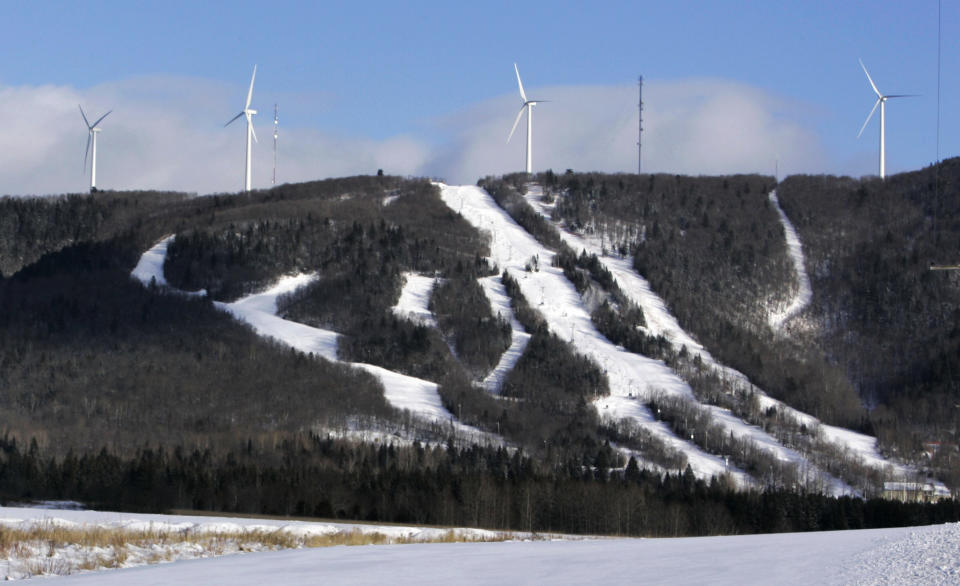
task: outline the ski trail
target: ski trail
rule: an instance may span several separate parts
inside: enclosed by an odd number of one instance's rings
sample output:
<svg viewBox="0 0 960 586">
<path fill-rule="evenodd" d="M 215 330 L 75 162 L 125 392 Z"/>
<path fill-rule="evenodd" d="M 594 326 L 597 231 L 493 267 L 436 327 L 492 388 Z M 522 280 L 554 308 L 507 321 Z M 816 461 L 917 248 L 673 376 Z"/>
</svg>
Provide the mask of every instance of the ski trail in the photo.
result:
<svg viewBox="0 0 960 586">
<path fill-rule="evenodd" d="M 511 346 L 502 354 L 498 363 L 480 384 L 489 392 L 497 395 L 506 375 L 511 371 L 521 356 L 530 338 L 530 334 L 526 333 L 523 327 L 516 319 L 511 308 L 509 298 L 498 276 L 478 279 L 493 310 L 510 321 L 512 332 Z M 437 327 L 436 317 L 429 308 L 430 299 L 437 281 L 431 277 L 407 271 L 404 275 L 404 283 L 399 300 L 391 310 L 399 317 L 430 327 Z M 451 346 L 451 353 L 456 350 Z"/>
<path fill-rule="evenodd" d="M 499 277 L 487 277 L 479 280 L 494 312 L 499 314 L 503 318 L 508 320 L 511 326 L 511 343 L 507 350 L 502 354 L 498 363 L 481 383 L 486 390 L 493 394 L 499 394 L 506 376 L 513 370 L 526 348 L 531 336 L 517 319 L 512 309 L 509 297 Z"/>
<path fill-rule="evenodd" d="M 784 230 L 788 254 L 792 261 L 798 284 L 798 291 L 791 302 L 783 311 L 773 313 L 768 317 L 770 326 L 775 330 L 779 330 L 790 320 L 806 308 L 812 300 L 812 290 L 810 280 L 805 268 L 805 261 L 800 240 L 794 226 L 781 207 L 775 189 L 769 195 L 769 199 L 773 204 L 777 211 Z"/>
<path fill-rule="evenodd" d="M 250 295 L 231 303 L 214 302 L 215 307 L 250 325 L 258 335 L 272 339 L 305 353 L 315 355 L 331 361 L 338 361 L 337 350 L 339 333 L 291 321 L 277 316 L 277 297 L 292 292 L 316 279 L 316 275 L 301 275 L 281 277 L 274 285 L 261 292 Z M 501 438 L 456 421 L 454 417 L 443 405 L 435 383 L 394 372 L 378 366 L 362 363 L 342 362 L 347 365 L 367 371 L 381 381 L 387 401 L 397 410 L 407 410 L 427 421 L 452 424 L 456 431 L 480 441 L 503 443 Z M 153 283 L 162 284 L 172 290 L 163 275 L 163 265 L 168 245 L 175 238 L 169 235 L 143 254 L 131 276 L 147 286 Z"/>
<path fill-rule="evenodd" d="M 864 463 L 878 469 L 885 469 L 901 477 L 908 477 L 916 473 L 908 467 L 893 463 L 882 456 L 878 450 L 876 438 L 843 428 L 827 425 L 810 415 L 797 410 L 770 396 L 750 381 L 747 376 L 737 370 L 717 362 L 703 346 L 686 333 L 666 308 L 665 302 L 652 291 L 648 281 L 636 272 L 629 260 L 615 257 L 604 256 L 601 243 L 560 229 L 561 238 L 576 251 L 586 250 L 588 254 L 595 254 L 601 262 L 614 276 L 623 293 L 643 310 L 649 332 L 654 335 L 662 335 L 678 350 L 683 346 L 693 353 L 699 354 L 704 365 L 713 370 L 725 381 L 744 392 L 753 392 L 757 397 L 763 410 L 776 408 L 809 427 L 816 427 L 822 430 L 824 439 L 862 459 Z M 543 194 L 541 186 L 531 185 L 525 197 L 534 210 L 549 219 L 551 206 L 540 201 Z M 715 406 L 702 405 L 711 409 L 714 415 L 726 419 L 720 412 L 727 411 Z"/>
<path fill-rule="evenodd" d="M 165 260 L 169 243 L 174 239 L 173 235 L 167 235 L 143 254 L 131 274 L 132 277 L 138 280 L 146 286 L 148 286 L 152 283 L 162 287 L 168 287 L 169 285 L 164 276 L 163 267 Z"/>
<path fill-rule="evenodd" d="M 429 304 L 436 282 L 436 278 L 425 276 L 411 272 L 405 272 L 403 276 L 404 282 L 400 297 L 392 310 L 395 315 L 422 325 L 430 327 L 437 327 L 437 322 L 432 312 L 429 308 Z"/>
<path fill-rule="evenodd" d="M 628 352 L 614 345 L 597 331 L 578 293 L 559 268 L 550 265 L 554 252 L 543 246 L 520 226 L 483 190 L 475 186 L 440 186 L 442 199 L 453 210 L 460 209 L 465 219 L 478 228 L 492 232 L 491 255 L 496 265 L 512 274 L 528 302 L 539 310 L 555 335 L 571 341 L 577 351 L 591 358 L 606 372 L 610 385 L 610 396 L 598 398 L 594 403 L 602 417 L 633 419 L 668 446 L 684 454 L 695 475 L 707 478 L 728 472 L 740 486 L 750 486 L 753 480 L 740 470 L 727 466 L 722 458 L 706 453 L 693 444 L 680 439 L 663 422 L 655 421 L 641 398 L 660 392 L 693 400 L 693 395 L 688 385 L 662 362 Z M 523 268 L 535 258 L 541 268 L 528 272 Z"/>
</svg>

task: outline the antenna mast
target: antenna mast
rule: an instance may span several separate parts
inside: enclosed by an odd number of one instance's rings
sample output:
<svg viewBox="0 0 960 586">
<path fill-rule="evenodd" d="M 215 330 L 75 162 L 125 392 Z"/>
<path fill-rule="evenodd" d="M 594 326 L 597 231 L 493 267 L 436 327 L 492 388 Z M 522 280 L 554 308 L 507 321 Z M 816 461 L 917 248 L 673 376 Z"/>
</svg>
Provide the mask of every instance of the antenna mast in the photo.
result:
<svg viewBox="0 0 960 586">
<path fill-rule="evenodd" d="M 275 103 L 274 114 L 274 132 L 273 136 L 274 142 L 273 148 L 274 152 L 274 160 L 272 181 L 272 185 L 276 185 L 277 152 L 278 132 L 278 104 Z"/>
<path fill-rule="evenodd" d="M 638 127 L 638 174 L 642 173 L 642 115 L 643 107 L 642 92 L 643 78 L 641 75 L 638 79 L 639 100 L 638 105 L 639 110 Z"/>
</svg>

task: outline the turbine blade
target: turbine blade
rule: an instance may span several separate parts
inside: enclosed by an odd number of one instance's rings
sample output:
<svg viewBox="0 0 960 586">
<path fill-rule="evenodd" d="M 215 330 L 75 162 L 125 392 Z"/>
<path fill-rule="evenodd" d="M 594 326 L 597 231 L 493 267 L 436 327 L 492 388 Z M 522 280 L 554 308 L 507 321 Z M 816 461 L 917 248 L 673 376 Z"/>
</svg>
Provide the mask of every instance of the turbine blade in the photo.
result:
<svg viewBox="0 0 960 586">
<path fill-rule="evenodd" d="M 916 94 L 895 94 L 893 95 L 888 95 L 884 97 L 889 98 L 895 98 L 914 97 L 919 97 L 922 95 Z"/>
<path fill-rule="evenodd" d="M 250 85 L 246 102 L 245 109 L 249 109 L 252 98 L 252 93 L 254 85 L 255 78 L 257 66 L 255 64 L 252 75 Z"/>
<path fill-rule="evenodd" d="M 85 152 L 83 168 L 82 170 L 82 174 L 85 174 L 86 166 L 90 148 L 92 132 L 88 132 L 88 138 Z"/>
<path fill-rule="evenodd" d="M 97 127 L 100 122 L 104 120 L 111 112 L 112 114 L 112 109 L 102 116 L 95 122 L 94 123 L 92 127 Z"/>
<path fill-rule="evenodd" d="M 528 101 L 526 97 L 522 83 L 516 63 L 515 64 L 515 69 L 518 82 L 519 89 L 522 100 L 526 103 Z"/>
<path fill-rule="evenodd" d="M 84 121 L 88 128 L 88 129 L 92 128 L 89 123 L 81 106 L 78 103 L 78 108 L 79 108 Z"/>
<path fill-rule="evenodd" d="M 248 128 L 249 128 L 255 142 L 259 143 L 258 142 L 253 124 L 251 115 L 248 112 L 247 115 Z"/>
<path fill-rule="evenodd" d="M 525 105 L 521 107 L 520 111 L 519 111 L 514 123 L 507 140 L 507 143 L 509 143 L 522 116 L 525 108 L 527 107 L 525 103 Z"/>
<path fill-rule="evenodd" d="M 870 112 L 866 120 L 861 128 L 859 134 L 858 132 L 857 139 L 861 136 L 863 132 L 876 110 L 877 106 L 879 106 L 883 98 L 878 98 Z"/>
<path fill-rule="evenodd" d="M 883 96 L 872 79 L 867 70 L 861 58 L 859 61 L 867 77 L 870 84 L 878 97 L 878 98 L 882 98 Z"/>
<path fill-rule="evenodd" d="M 239 118 L 244 115 L 245 111 L 242 111 L 223 125 L 226 127 Z"/>
</svg>

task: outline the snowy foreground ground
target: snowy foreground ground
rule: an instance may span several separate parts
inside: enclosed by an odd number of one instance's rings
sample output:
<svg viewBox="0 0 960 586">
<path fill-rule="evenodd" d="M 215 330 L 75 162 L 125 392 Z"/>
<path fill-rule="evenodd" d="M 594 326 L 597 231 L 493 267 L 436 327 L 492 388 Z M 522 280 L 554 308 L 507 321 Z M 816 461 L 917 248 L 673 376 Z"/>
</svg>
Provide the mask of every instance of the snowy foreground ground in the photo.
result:
<svg viewBox="0 0 960 586">
<path fill-rule="evenodd" d="M 960 582 L 960 523 L 927 527 L 856 531 L 671 539 L 598 539 L 518 540 L 500 542 L 346 546 L 235 554 L 76 574 L 57 579 L 68 583 L 109 584 L 378 584 L 620 584 L 629 583 L 712 584 L 954 584 Z M 0 524 L 14 526 L 37 522 L 65 525 L 168 529 L 182 531 L 235 531 L 239 528 L 272 528 L 304 534 L 354 530 L 415 537 L 447 531 L 409 527 L 313 523 L 252 519 L 125 514 L 101 512 L 0 508 Z M 456 530 L 480 538 L 494 534 L 480 530 Z M 192 552 L 189 557 L 213 554 Z M 127 565 L 138 563 L 132 555 Z"/>
</svg>

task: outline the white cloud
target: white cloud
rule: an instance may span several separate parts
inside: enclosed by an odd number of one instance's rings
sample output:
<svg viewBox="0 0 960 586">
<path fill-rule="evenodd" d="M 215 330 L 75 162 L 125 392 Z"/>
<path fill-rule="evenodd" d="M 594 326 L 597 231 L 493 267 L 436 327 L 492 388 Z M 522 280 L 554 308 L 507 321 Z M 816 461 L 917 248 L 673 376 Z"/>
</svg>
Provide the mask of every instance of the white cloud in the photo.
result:
<svg viewBox="0 0 960 586">
<path fill-rule="evenodd" d="M 51 194 L 87 191 L 90 177 L 82 172 L 87 133 L 77 105 L 82 104 L 91 122 L 112 107 L 114 112 L 102 122 L 98 144 L 97 185 L 107 189 L 168 189 L 200 193 L 233 192 L 242 189 L 245 152 L 245 124 L 242 118 L 225 129 L 222 124 L 241 108 L 233 88 L 198 79 L 151 77 L 106 84 L 82 91 L 68 87 L 0 87 L 0 149 L 0 194 Z M 312 129 L 280 128 L 278 182 L 297 182 L 326 177 L 375 172 L 380 168 L 393 173 L 415 173 L 429 156 L 427 146 L 410 137 L 395 137 L 381 141 L 330 136 Z M 255 119 L 259 143 L 254 145 L 253 180 L 254 187 L 270 186 L 273 163 L 272 115 Z"/>
<path fill-rule="evenodd" d="M 86 132 L 76 104 L 82 104 L 90 117 L 98 117 L 111 107 L 115 110 L 101 125 L 103 129 L 98 142 L 98 186 L 111 189 L 171 189 L 203 193 L 238 191 L 243 186 L 244 130 L 242 118 L 226 129 L 221 126 L 240 106 L 235 88 L 201 79 L 153 76 L 104 84 L 84 90 L 55 86 L 0 87 L 0 194 L 41 194 L 85 191 L 89 181 L 81 172 Z M 825 157 L 819 138 L 804 121 L 806 108 L 747 85 L 715 80 L 646 83 L 644 89 L 644 171 L 708 174 L 761 171 L 769 174 L 779 156 L 781 172 L 823 170 Z M 526 125 L 522 121 L 510 145 L 505 141 L 521 101 L 512 94 L 472 104 L 435 122 L 439 135 L 448 137 L 440 146 L 408 135 L 379 140 L 331 135 L 321 129 L 281 127 L 278 181 L 289 182 L 373 172 L 441 177 L 451 182 L 474 183 L 478 177 L 523 169 Z M 539 168 L 635 172 L 637 127 L 636 85 L 611 86 L 532 88 L 529 95 L 550 100 L 534 109 L 534 167 Z M 257 122 L 259 144 L 254 147 L 253 186 L 268 187 L 273 163 L 271 114 L 265 109 Z"/>
<path fill-rule="evenodd" d="M 773 173 L 778 157 L 781 172 L 822 170 L 825 158 L 820 140 L 803 121 L 807 109 L 749 86 L 718 80 L 694 80 L 690 81 L 645 83 L 644 93 L 643 171 L 648 172 L 670 172 L 688 174 L 721 174 L 743 172 Z M 534 93 L 552 101 L 534 107 L 533 163 L 535 170 L 551 168 L 559 172 L 569 168 L 582 171 L 637 172 L 637 86 L 547 87 Z M 444 119 L 443 126 L 455 130 L 451 146 L 428 165 L 429 171 L 455 182 L 473 182 L 480 176 L 523 170 L 525 145 L 525 120 L 508 146 L 505 141 L 521 101 L 507 96 L 480 104 Z"/>
</svg>

